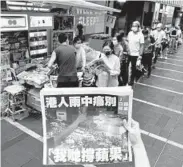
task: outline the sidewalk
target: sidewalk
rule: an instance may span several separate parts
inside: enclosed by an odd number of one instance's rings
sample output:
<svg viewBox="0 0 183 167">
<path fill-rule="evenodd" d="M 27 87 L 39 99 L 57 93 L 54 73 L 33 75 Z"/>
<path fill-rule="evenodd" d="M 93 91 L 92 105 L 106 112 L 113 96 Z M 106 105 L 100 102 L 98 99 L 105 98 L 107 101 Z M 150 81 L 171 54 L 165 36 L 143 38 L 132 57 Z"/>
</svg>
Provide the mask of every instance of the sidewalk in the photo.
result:
<svg viewBox="0 0 183 167">
<path fill-rule="evenodd" d="M 151 74 L 160 76 L 160 78 L 153 76 L 148 79 L 144 79 L 140 84 L 135 87 L 134 98 L 149 102 L 159 106 L 159 107 L 151 105 L 147 103 L 143 103 L 140 101 L 134 100 L 133 105 L 133 118 L 140 123 L 140 127 L 147 132 L 155 135 L 154 137 L 149 135 L 142 134 L 142 138 L 144 142 L 150 162 L 152 167 L 183 167 L 183 95 L 177 94 L 178 93 L 183 93 L 183 45 L 175 55 L 169 55 L 169 60 L 159 60 L 157 67 Z M 42 160 L 43 151 L 42 149 L 43 143 L 36 139 L 28 135 L 26 131 L 24 132 L 4 120 L 1 120 L 1 135 L 2 133 L 1 141 L 2 167 L 43 167 Z M 18 122 L 29 129 L 42 136 L 42 122 L 41 117 L 30 117 Z M 97 165 L 100 167 L 132 167 L 132 165 Z M 173 78 L 173 80 L 166 79 L 161 77 Z M 168 139 L 175 143 L 167 143 Z M 167 141 L 161 141 L 162 136 Z M 160 89 L 152 88 L 153 86 L 161 88 Z M 180 111 L 177 113 L 173 110 Z M 179 146 L 175 146 L 178 142 Z M 147 86 L 140 85 L 141 83 Z M 170 92 L 172 91 L 177 92 L 177 93 Z M 74 166 L 78 167 L 82 166 Z"/>
<path fill-rule="evenodd" d="M 1 153 L 2 167 L 42 167 L 42 143 L 39 141 L 31 137 L 27 134 L 21 131 L 15 127 L 4 120 L 2 120 L 1 123 L 1 143 Z"/>
</svg>

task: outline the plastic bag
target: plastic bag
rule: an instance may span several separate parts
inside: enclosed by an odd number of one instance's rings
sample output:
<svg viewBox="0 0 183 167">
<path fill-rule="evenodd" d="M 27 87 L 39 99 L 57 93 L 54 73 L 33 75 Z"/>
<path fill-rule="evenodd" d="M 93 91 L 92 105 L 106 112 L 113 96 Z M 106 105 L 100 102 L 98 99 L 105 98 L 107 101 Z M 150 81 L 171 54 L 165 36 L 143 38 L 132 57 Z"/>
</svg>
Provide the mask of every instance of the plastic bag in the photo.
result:
<svg viewBox="0 0 183 167">
<path fill-rule="evenodd" d="M 136 65 L 138 68 L 141 64 L 141 60 L 139 60 L 141 59 L 137 60 Z"/>
</svg>

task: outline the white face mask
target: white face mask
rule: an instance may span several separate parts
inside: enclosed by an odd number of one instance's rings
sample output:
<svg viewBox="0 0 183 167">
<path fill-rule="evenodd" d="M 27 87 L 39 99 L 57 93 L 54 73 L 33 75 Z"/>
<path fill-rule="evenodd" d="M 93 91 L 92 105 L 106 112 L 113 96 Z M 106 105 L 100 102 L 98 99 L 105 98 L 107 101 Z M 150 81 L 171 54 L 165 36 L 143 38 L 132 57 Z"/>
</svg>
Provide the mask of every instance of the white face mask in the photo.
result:
<svg viewBox="0 0 183 167">
<path fill-rule="evenodd" d="M 81 44 L 75 44 L 75 48 L 79 49 L 81 46 Z"/>
<path fill-rule="evenodd" d="M 117 40 L 114 40 L 113 43 L 115 47 L 118 43 Z"/>
<path fill-rule="evenodd" d="M 133 32 L 137 32 L 138 31 L 138 27 L 132 27 L 131 29 Z"/>
</svg>

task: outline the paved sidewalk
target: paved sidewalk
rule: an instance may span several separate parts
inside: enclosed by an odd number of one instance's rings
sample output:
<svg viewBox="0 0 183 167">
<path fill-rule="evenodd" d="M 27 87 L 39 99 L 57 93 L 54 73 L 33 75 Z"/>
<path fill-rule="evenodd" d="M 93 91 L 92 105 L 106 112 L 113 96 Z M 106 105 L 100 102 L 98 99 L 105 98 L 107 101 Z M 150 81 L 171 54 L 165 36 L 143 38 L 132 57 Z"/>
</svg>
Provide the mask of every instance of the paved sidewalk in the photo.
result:
<svg viewBox="0 0 183 167">
<path fill-rule="evenodd" d="M 157 64 L 157 68 L 153 71 L 150 79 L 143 78 L 138 85 L 137 83 L 134 90 L 133 113 L 133 118 L 139 122 L 142 130 L 144 130 L 142 136 L 147 152 L 152 167 L 183 167 L 183 45 L 175 55 L 169 55 L 169 60 L 160 60 Z M 2 167 L 42 167 L 42 142 L 28 135 L 26 131 L 22 131 L 4 120 L 1 120 L 1 131 Z M 29 129 L 42 136 L 42 122 L 41 117 L 34 117 L 33 116 L 17 122 Z M 110 165 L 110 167 L 130 167 L 133 165 Z M 100 167 L 109 167 L 109 165 L 100 165 Z"/>
</svg>

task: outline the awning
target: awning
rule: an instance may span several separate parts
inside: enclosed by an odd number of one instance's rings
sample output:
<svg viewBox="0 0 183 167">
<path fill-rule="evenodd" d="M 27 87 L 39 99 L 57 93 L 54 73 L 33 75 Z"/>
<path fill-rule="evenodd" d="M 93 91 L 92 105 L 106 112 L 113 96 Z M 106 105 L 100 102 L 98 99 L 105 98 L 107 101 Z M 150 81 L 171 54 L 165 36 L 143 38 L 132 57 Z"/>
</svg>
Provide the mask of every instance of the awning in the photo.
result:
<svg viewBox="0 0 183 167">
<path fill-rule="evenodd" d="M 163 4 L 175 7 L 178 7 L 183 8 L 183 0 L 150 0 L 148 1 L 153 1 L 154 2 Z"/>
<path fill-rule="evenodd" d="M 119 13 L 122 11 L 120 10 L 104 6 L 90 2 L 87 2 L 83 0 L 76 0 L 72 1 L 74 0 L 69 1 L 71 0 L 66 1 L 62 0 L 54 0 L 50 2 L 54 3 L 61 4 L 65 5 L 78 7 L 82 8 L 91 9 L 103 11 L 117 12 Z M 48 0 L 44 0 L 46 1 Z"/>
<path fill-rule="evenodd" d="M 68 6 L 78 7 L 88 9 L 98 10 L 103 11 L 116 12 L 120 13 L 122 11 L 117 9 L 116 9 L 105 6 L 104 6 L 90 2 L 87 2 L 83 0 L 25 0 L 27 1 L 23 0 L 25 2 L 41 2 L 51 4 L 63 5 Z M 12 1 L 17 1 L 15 0 L 9 0 Z"/>
</svg>

